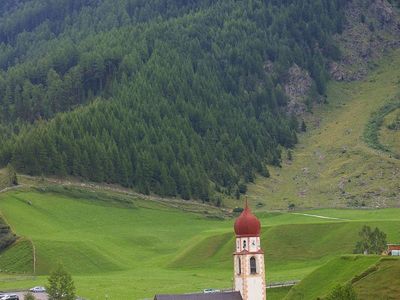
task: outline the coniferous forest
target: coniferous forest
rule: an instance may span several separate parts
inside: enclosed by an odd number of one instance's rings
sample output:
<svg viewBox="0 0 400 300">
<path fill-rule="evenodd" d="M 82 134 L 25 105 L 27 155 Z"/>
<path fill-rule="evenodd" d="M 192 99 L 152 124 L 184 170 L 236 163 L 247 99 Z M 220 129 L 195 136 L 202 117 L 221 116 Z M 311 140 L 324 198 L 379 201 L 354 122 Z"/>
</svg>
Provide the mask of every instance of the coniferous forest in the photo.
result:
<svg viewBox="0 0 400 300">
<path fill-rule="evenodd" d="M 145 193 L 155 193 L 162 196 L 176 196 L 216 202 L 215 191 L 233 195 L 244 191 L 245 184 L 254 180 L 255 176 L 268 176 L 267 164 L 280 165 L 280 148 L 293 146 L 297 141 L 296 133 L 300 127 L 295 117 L 286 113 L 287 98 L 282 87 L 289 68 L 295 64 L 308 71 L 313 80 L 313 93 L 323 95 L 328 78 L 327 64 L 340 58 L 340 52 L 331 37 L 343 29 L 345 0 L 2 0 L 0 6 L 0 166 L 11 163 L 19 172 L 32 175 L 74 176 L 97 182 L 118 183 Z"/>
</svg>

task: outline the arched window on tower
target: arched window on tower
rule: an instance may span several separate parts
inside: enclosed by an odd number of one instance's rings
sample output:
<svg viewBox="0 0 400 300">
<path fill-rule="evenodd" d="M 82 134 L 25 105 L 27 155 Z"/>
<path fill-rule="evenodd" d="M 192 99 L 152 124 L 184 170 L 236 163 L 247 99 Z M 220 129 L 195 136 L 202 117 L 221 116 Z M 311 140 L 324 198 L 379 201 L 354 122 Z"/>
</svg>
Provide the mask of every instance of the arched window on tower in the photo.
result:
<svg viewBox="0 0 400 300">
<path fill-rule="evenodd" d="M 256 274 L 257 272 L 256 260 L 255 257 L 251 257 L 250 260 L 250 274 Z"/>
<path fill-rule="evenodd" d="M 241 273 L 241 260 L 239 256 L 238 258 L 238 262 L 237 260 L 238 264 L 238 275 L 242 274 Z"/>
<path fill-rule="evenodd" d="M 247 246 L 246 241 L 245 239 L 243 242 L 243 249 L 245 250 Z"/>
</svg>

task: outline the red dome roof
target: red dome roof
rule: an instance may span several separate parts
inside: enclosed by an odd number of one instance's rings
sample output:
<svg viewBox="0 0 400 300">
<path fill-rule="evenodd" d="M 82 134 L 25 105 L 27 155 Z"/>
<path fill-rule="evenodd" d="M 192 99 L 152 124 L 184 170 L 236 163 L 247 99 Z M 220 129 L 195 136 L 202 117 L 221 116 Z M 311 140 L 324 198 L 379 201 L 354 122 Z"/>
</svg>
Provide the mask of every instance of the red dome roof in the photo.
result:
<svg viewBox="0 0 400 300">
<path fill-rule="evenodd" d="M 252 214 L 249 208 L 246 200 L 245 208 L 243 212 L 241 214 L 236 220 L 234 225 L 234 229 L 237 236 L 259 236 L 261 227 L 260 222 L 257 217 Z"/>
</svg>

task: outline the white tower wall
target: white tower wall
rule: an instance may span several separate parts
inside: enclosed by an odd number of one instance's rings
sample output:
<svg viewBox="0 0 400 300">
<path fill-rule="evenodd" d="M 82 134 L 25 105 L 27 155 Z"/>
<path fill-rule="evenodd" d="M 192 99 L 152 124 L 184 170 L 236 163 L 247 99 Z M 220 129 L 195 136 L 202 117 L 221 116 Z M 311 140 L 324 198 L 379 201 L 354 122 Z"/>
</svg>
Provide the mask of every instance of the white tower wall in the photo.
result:
<svg viewBox="0 0 400 300">
<path fill-rule="evenodd" d="M 236 242 L 236 250 L 234 254 L 234 287 L 235 291 L 240 291 L 242 296 L 243 300 L 266 300 L 265 270 L 264 259 L 264 255 L 260 245 L 260 237 L 237 237 Z M 255 261 L 255 272 L 251 270 L 251 264 L 250 262 L 253 257 Z"/>
</svg>

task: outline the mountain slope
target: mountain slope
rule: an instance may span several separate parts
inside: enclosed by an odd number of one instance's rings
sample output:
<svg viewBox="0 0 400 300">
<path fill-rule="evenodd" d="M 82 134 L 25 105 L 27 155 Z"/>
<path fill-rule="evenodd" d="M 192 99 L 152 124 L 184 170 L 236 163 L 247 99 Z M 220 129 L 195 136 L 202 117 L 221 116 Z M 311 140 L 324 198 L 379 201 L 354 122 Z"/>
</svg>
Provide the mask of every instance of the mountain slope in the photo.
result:
<svg viewBox="0 0 400 300">
<path fill-rule="evenodd" d="M 396 51 L 389 56 L 382 60 L 376 68 L 362 81 L 349 83 L 331 83 L 328 87 L 327 104 L 316 109 L 313 115 L 309 116 L 307 123 L 308 127 L 307 133 L 301 135 L 300 141 L 292 155 L 293 161 L 286 159 L 281 168 L 272 168 L 270 179 L 258 179 L 255 185 L 249 186 L 249 197 L 269 208 L 286 208 L 291 204 L 297 207 L 328 207 L 347 206 L 351 207 L 368 206 L 377 207 L 398 206 L 400 202 L 400 188 L 398 178 L 400 174 L 400 160 L 389 153 L 371 148 L 365 139 L 365 132 L 374 113 L 390 101 L 399 102 L 400 73 L 397 67 L 400 63 L 400 52 Z"/>
<path fill-rule="evenodd" d="M 278 165 L 280 160 L 280 146 L 291 147 L 296 143 L 297 120 L 285 114 L 287 99 L 282 87 L 289 68 L 295 64 L 309 73 L 311 80 L 310 98 L 325 93 L 328 63 L 341 56 L 332 36 L 341 32 L 345 1 L 296 1 L 162 1 L 120 0 L 76 1 L 52 0 L 48 1 L 20 1 L 15 5 L 5 4 L 0 23 L 1 54 L 0 67 L 1 133 L 8 142 L 1 145 L 0 164 L 12 162 L 19 172 L 36 175 L 46 174 L 62 176 L 71 175 L 100 182 L 109 182 L 137 188 L 140 192 L 199 199 L 221 203 L 214 195 L 213 190 L 230 195 L 241 193 L 239 186 L 254 180 L 256 172 L 267 177 L 266 163 Z"/>
<path fill-rule="evenodd" d="M 361 274 L 370 267 L 377 263 L 381 257 L 378 256 L 343 256 L 331 260 L 327 263 L 313 272 L 300 283 L 291 289 L 288 294 L 284 299 L 319 299 L 326 296 L 339 284 L 344 284 L 351 281 L 356 276 Z"/>
<path fill-rule="evenodd" d="M 327 263 L 313 272 L 300 283 L 296 286 L 292 288 L 284 299 L 322 299 L 320 298 L 326 296 L 338 285 L 344 285 L 348 283 L 352 284 L 356 292 L 359 299 L 397 299 L 399 294 L 398 281 L 398 276 L 400 269 L 400 259 L 393 257 L 365 256 L 343 256 L 331 260 Z"/>
<path fill-rule="evenodd" d="M 387 299 L 396 299 L 400 293 L 399 284 L 400 260 L 396 258 L 383 258 L 367 275 L 356 281 L 353 285 L 360 299 L 378 299 L 384 297 Z"/>
</svg>

